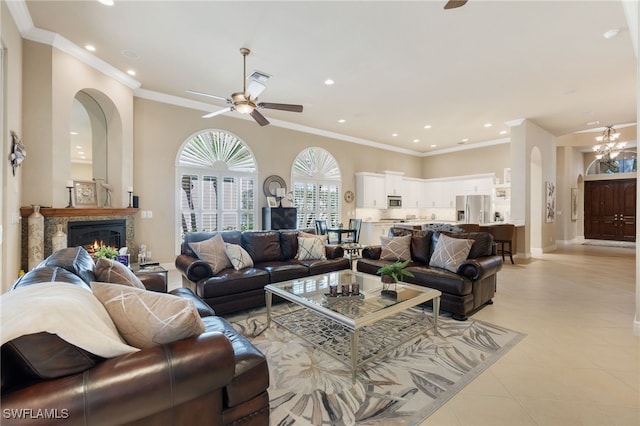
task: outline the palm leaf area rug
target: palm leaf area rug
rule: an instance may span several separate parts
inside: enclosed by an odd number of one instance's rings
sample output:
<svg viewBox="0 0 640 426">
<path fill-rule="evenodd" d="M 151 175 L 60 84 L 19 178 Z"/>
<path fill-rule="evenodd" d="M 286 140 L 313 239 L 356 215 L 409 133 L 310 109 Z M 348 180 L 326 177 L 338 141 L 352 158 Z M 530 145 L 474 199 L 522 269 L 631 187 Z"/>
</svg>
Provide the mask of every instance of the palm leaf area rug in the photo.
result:
<svg viewBox="0 0 640 426">
<path fill-rule="evenodd" d="M 285 328 L 273 322 L 267 329 L 266 307 L 224 317 L 267 356 L 270 374 L 270 387 L 271 425 L 418 425 L 431 414 L 524 338 L 524 334 L 478 320 L 456 321 L 441 315 L 438 320 L 437 334 L 433 329 L 431 309 L 413 308 L 394 322 L 382 324 L 386 331 L 370 330 L 369 337 L 361 331 L 360 342 L 369 339 L 373 346 L 382 345 L 388 336 L 402 333 L 403 324 L 420 323 L 424 332 L 411 340 L 368 362 L 358 369 L 353 383 L 349 365 L 336 359 L 335 354 L 343 348 L 343 358 L 349 356 L 348 335 L 342 327 L 296 305 L 281 302 L 272 308 L 272 317 L 292 325 Z M 312 335 L 318 336 L 312 344 L 288 330 L 313 330 Z M 329 355 L 329 351 L 325 346 L 330 346 L 335 356 Z"/>
</svg>

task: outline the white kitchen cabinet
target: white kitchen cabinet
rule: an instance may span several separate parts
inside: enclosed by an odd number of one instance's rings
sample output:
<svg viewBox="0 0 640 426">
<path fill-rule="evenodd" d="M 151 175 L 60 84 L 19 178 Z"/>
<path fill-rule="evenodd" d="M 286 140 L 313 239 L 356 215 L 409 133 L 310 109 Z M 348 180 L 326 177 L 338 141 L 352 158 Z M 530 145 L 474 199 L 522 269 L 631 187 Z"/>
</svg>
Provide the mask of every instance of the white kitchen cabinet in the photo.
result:
<svg viewBox="0 0 640 426">
<path fill-rule="evenodd" d="M 402 185 L 404 189 L 403 202 L 403 208 L 416 208 L 427 207 L 425 196 L 425 190 L 426 182 L 421 179 L 404 178 Z"/>
<path fill-rule="evenodd" d="M 400 172 L 385 171 L 385 183 L 386 195 L 404 196 L 407 195 L 405 189 L 403 185 L 404 181 L 403 177 L 404 173 Z"/>
<path fill-rule="evenodd" d="M 372 173 L 360 172 L 356 174 L 356 208 L 366 208 L 385 209 L 387 208 L 386 193 L 386 184 L 385 175 Z"/>
<path fill-rule="evenodd" d="M 373 245 L 381 245 L 380 236 L 387 236 L 391 224 L 379 222 L 362 222 L 359 240 L 360 244 L 364 246 Z"/>
</svg>

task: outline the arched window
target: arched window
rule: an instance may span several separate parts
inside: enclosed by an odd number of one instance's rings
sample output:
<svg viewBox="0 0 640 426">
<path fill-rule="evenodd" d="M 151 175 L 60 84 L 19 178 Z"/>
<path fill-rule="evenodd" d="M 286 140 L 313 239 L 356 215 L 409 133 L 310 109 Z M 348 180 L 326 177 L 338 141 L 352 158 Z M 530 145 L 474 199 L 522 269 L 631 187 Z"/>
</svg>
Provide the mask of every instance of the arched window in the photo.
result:
<svg viewBox="0 0 640 426">
<path fill-rule="evenodd" d="M 256 214 L 256 199 L 255 184 L 257 180 L 257 169 L 254 156 L 245 143 L 236 136 L 226 131 L 214 129 L 199 133 L 187 140 L 179 154 L 178 163 L 178 177 L 180 236 L 187 232 L 202 231 L 241 230 L 254 229 Z"/>
<path fill-rule="evenodd" d="M 623 151 L 615 158 L 606 157 L 601 159 L 595 159 L 587 168 L 586 175 L 623 173 L 635 173 L 637 170 L 637 155 L 635 151 Z"/>
<path fill-rule="evenodd" d="M 340 215 L 340 195 L 341 174 L 335 158 L 328 152 L 322 148 L 312 147 L 301 152 L 296 158 L 292 167 L 293 201 L 298 210 L 298 228 L 306 228 L 313 227 L 315 219 L 326 219 L 329 226 L 338 226 Z"/>
</svg>

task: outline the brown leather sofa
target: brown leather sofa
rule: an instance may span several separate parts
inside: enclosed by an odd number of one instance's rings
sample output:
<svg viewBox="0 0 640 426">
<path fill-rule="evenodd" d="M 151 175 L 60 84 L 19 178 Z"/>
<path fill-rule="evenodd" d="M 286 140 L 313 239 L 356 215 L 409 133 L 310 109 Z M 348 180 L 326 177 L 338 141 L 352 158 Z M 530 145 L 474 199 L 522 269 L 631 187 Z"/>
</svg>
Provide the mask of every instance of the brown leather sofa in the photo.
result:
<svg viewBox="0 0 640 426">
<path fill-rule="evenodd" d="M 103 359 L 70 344 L 54 334 L 39 333 L 22 336 L 1 346 L 1 391 L 0 410 L 3 425 L 47 424 L 78 425 L 267 425 L 269 421 L 269 375 L 267 362 L 263 354 L 189 290 L 180 288 L 171 293 L 193 300 L 205 326 L 205 332 L 200 335 L 113 358 Z M 93 261 L 82 248 L 69 248 L 54 253 L 39 266 L 22 277 L 12 288 L 42 284 L 51 281 L 71 283 L 91 289 L 89 284 L 93 279 Z"/>
<path fill-rule="evenodd" d="M 441 310 L 451 312 L 453 318 L 459 320 L 466 320 L 468 316 L 486 304 L 491 304 L 496 291 L 497 273 L 502 267 L 502 258 L 496 255 L 496 248 L 492 235 L 486 232 L 457 233 L 449 232 L 434 232 L 430 230 L 413 230 L 405 228 L 396 228 L 392 227 L 389 231 L 389 236 L 412 235 L 411 242 L 411 260 L 406 269 L 413 273 L 414 277 L 402 277 L 406 282 L 436 289 L 442 291 L 441 302 Z M 459 265 L 455 273 L 441 268 L 428 266 L 441 233 L 456 238 L 473 239 L 474 241 L 466 261 Z M 362 252 L 362 258 L 357 261 L 357 270 L 364 273 L 375 274 L 380 267 L 394 262 L 380 259 L 382 249 L 380 245 L 365 247 Z"/>
<path fill-rule="evenodd" d="M 310 260 L 299 260 L 295 258 L 298 251 L 298 230 L 278 230 L 274 231 L 224 231 L 220 233 L 226 243 L 241 245 L 253 259 L 254 266 L 238 270 L 227 268 L 214 275 L 209 264 L 199 259 L 188 243 L 203 241 L 213 237 L 216 232 L 187 233 L 181 246 L 181 253 L 175 260 L 176 267 L 182 274 L 184 287 L 190 289 L 200 297 L 220 315 L 256 307 L 265 306 L 265 297 L 264 286 L 273 283 L 350 268 L 349 260 L 345 258 L 342 246 L 326 244 L 326 259 Z M 315 230 L 303 230 L 314 234 Z"/>
</svg>

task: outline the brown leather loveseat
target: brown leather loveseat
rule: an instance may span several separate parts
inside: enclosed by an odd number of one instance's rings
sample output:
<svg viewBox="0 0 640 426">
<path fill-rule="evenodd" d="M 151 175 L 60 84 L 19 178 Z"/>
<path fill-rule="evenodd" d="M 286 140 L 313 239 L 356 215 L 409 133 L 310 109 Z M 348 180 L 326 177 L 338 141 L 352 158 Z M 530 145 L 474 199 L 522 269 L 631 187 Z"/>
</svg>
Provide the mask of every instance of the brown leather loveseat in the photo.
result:
<svg viewBox="0 0 640 426">
<path fill-rule="evenodd" d="M 411 260 L 406 269 L 415 276 L 402 278 L 406 282 L 436 289 L 442 291 L 440 308 L 451 313 L 453 318 L 459 320 L 466 320 L 468 316 L 486 304 L 491 304 L 496 291 L 497 273 L 502 267 L 502 258 L 496 255 L 496 249 L 492 235 L 486 232 L 436 232 L 429 230 L 415 230 L 391 227 L 389 231 L 389 237 L 411 235 L 410 248 Z M 468 256 L 457 268 L 455 272 L 429 265 L 439 238 L 443 234 L 450 237 L 473 240 Z M 357 271 L 376 275 L 379 268 L 395 261 L 380 259 L 382 251 L 381 245 L 365 247 L 362 252 L 362 258 L 357 261 Z"/>
<path fill-rule="evenodd" d="M 1 348 L 1 424 L 6 425 L 138 425 L 267 425 L 269 421 L 269 375 L 267 362 L 263 354 L 189 290 L 181 288 L 171 292 L 175 295 L 192 300 L 204 325 L 205 333 L 111 358 L 101 358 L 67 342 L 57 335 L 44 332 L 24 335 L 6 342 Z M 55 252 L 39 266 L 22 277 L 11 290 L 16 292 L 26 286 L 42 286 L 68 283 L 91 291 L 91 282 L 95 280 L 92 260 L 84 249 L 76 247 Z M 52 305 L 51 312 L 59 308 Z M 2 317 L 3 324 L 9 319 Z"/>
<path fill-rule="evenodd" d="M 224 231 L 219 233 L 225 243 L 240 245 L 252 259 L 253 266 L 237 270 L 232 267 L 225 268 L 214 274 L 209 263 L 200 259 L 189 244 L 205 241 L 215 236 L 217 232 L 198 232 L 185 234 L 180 253 L 175 261 L 176 268 L 183 274 L 183 287 L 189 288 L 211 306 L 221 315 L 265 305 L 265 297 L 264 286 L 273 283 L 350 268 L 349 260 L 344 257 L 344 251 L 341 246 L 325 244 L 325 259 L 300 260 L 296 258 L 299 249 L 298 240 L 301 230 L 280 230 L 278 231 Z M 307 233 L 315 233 L 309 229 Z"/>
</svg>

